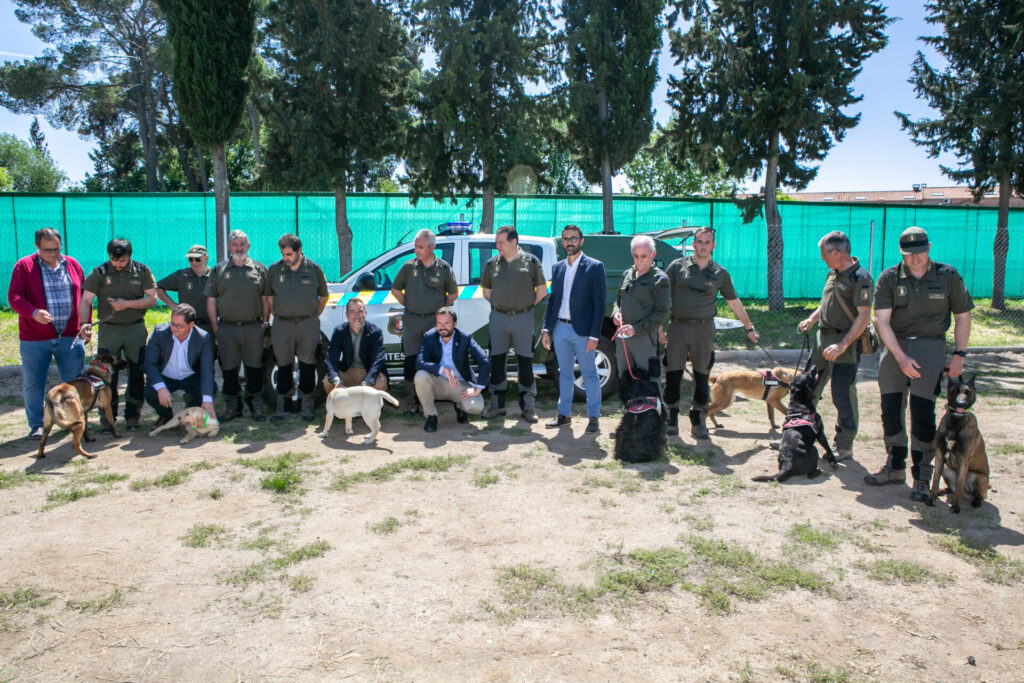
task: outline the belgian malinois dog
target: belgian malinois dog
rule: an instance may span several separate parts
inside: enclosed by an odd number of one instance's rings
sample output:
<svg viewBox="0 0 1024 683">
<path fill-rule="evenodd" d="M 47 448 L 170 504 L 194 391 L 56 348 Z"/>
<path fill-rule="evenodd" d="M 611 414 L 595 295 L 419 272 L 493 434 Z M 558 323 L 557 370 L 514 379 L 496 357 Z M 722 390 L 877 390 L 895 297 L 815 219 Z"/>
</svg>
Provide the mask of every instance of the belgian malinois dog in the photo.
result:
<svg viewBox="0 0 1024 683">
<path fill-rule="evenodd" d="M 947 388 L 947 409 L 939 424 L 935 437 L 936 463 L 928 502 L 931 506 L 939 493 L 952 492 L 951 512 L 959 513 L 965 492 L 970 496 L 972 507 L 979 507 L 987 494 L 990 472 L 983 438 L 979 430 L 976 416 L 970 409 L 976 400 L 975 383 L 976 375 L 965 381 L 950 377 Z M 939 492 L 940 478 L 945 480 L 948 489 Z"/>
<path fill-rule="evenodd" d="M 40 439 L 37 458 L 44 458 L 45 445 L 48 435 L 55 424 L 60 427 L 73 433 L 73 448 L 79 454 L 90 459 L 96 456 L 85 451 L 81 444 L 83 437 L 87 442 L 95 439 L 89 435 L 87 415 L 92 408 L 97 406 L 103 411 L 114 437 L 118 437 L 111 408 L 112 394 L 110 384 L 114 370 L 124 366 L 124 361 L 116 360 L 111 354 L 102 354 L 94 359 L 81 376 L 68 382 L 57 384 L 47 392 L 44 403 L 44 416 L 43 433 Z"/>
<path fill-rule="evenodd" d="M 707 414 L 716 428 L 721 427 L 714 415 L 731 405 L 737 395 L 753 400 L 762 400 L 766 402 L 770 425 L 773 430 L 777 428 L 775 420 L 775 409 L 785 416 L 787 409 L 782 401 L 789 394 L 789 385 L 793 379 L 792 373 L 778 366 L 771 370 L 754 370 L 732 371 L 710 376 L 710 405 Z"/>
</svg>

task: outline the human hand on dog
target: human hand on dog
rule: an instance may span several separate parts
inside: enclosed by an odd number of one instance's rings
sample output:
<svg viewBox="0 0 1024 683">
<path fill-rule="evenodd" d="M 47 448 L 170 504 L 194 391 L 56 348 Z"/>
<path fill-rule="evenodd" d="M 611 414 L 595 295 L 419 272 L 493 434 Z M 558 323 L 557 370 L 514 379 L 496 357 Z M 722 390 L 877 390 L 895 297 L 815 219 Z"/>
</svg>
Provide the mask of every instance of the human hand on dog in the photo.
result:
<svg viewBox="0 0 1024 683">
<path fill-rule="evenodd" d="M 214 407 L 212 403 L 207 403 L 205 402 L 200 405 L 206 412 L 210 419 L 216 420 L 216 416 Z"/>
<path fill-rule="evenodd" d="M 33 313 L 32 318 L 37 322 L 43 324 L 51 324 L 53 319 L 51 315 L 47 310 L 43 309 L 38 309 Z"/>
<path fill-rule="evenodd" d="M 171 394 L 168 389 L 162 388 L 157 391 L 158 400 L 161 406 L 166 407 L 172 407 L 172 398 Z"/>
<path fill-rule="evenodd" d="M 921 367 L 916 361 L 908 356 L 904 355 L 902 358 L 898 359 L 899 366 L 904 375 L 912 379 L 916 379 L 921 377 L 919 370 Z"/>
<path fill-rule="evenodd" d="M 469 387 L 461 392 L 459 396 L 461 400 L 466 400 L 478 396 L 482 392 L 482 388 L 478 387 Z"/>
<path fill-rule="evenodd" d="M 543 332 L 541 341 L 544 348 L 549 351 L 551 350 L 551 338 L 548 332 Z"/>
<path fill-rule="evenodd" d="M 442 375 L 447 378 L 450 385 L 453 389 L 459 389 L 459 382 L 454 372 L 451 368 L 445 367 L 441 371 Z"/>
<path fill-rule="evenodd" d="M 323 386 L 326 392 L 329 394 L 340 384 L 340 379 L 336 382 L 331 381 L 329 377 L 324 377 L 323 382 Z"/>
</svg>

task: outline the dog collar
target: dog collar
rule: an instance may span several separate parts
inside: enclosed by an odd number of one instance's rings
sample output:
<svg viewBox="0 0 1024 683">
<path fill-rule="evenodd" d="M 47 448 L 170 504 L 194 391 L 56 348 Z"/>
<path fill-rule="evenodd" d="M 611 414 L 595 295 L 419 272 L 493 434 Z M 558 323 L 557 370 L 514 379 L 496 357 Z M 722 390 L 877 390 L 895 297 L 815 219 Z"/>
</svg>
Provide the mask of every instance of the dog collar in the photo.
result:
<svg viewBox="0 0 1024 683">
<path fill-rule="evenodd" d="M 660 411 L 660 400 L 656 397 L 639 398 L 631 399 L 627 402 L 626 412 L 634 414 L 638 414 L 652 410 Z"/>
</svg>

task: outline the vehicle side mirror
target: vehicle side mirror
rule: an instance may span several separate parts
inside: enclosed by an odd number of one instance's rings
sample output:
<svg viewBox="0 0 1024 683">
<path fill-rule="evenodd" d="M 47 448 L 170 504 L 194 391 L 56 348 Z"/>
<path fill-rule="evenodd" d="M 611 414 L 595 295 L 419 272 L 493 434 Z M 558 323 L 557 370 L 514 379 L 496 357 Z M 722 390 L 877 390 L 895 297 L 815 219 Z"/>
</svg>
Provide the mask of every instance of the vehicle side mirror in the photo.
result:
<svg viewBox="0 0 1024 683">
<path fill-rule="evenodd" d="M 372 291 L 376 289 L 376 281 L 372 272 L 363 272 L 357 277 L 355 285 L 355 291 Z"/>
</svg>

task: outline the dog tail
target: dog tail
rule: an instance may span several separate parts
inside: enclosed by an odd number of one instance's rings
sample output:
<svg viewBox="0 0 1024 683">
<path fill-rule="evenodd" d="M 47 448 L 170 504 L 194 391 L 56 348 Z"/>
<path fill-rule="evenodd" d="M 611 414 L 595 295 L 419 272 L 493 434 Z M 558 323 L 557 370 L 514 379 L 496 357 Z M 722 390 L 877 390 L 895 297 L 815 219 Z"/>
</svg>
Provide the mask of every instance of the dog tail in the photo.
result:
<svg viewBox="0 0 1024 683">
<path fill-rule="evenodd" d="M 64 399 L 55 402 L 50 396 L 47 396 L 46 401 L 52 410 L 57 422 L 64 424 L 71 422 L 64 410 Z"/>
<path fill-rule="evenodd" d="M 397 407 L 400 405 L 399 401 L 395 398 L 385 391 L 380 391 L 380 396 L 386 401 Z"/>
</svg>

